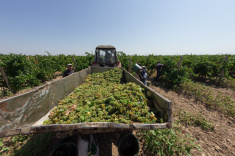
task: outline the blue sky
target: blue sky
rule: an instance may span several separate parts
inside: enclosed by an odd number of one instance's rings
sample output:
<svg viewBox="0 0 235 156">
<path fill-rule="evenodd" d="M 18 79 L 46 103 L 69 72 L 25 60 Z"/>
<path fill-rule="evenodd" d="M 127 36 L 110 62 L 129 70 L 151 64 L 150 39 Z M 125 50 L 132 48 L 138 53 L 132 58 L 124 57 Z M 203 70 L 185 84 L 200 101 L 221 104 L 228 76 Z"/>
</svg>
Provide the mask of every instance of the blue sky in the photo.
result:
<svg viewBox="0 0 235 156">
<path fill-rule="evenodd" d="M 134 54 L 143 55 L 151 54 L 160 55 L 209 54 L 235 54 L 235 0 L 127 0 L 29 0 L 0 0 L 0 53 L 6 54 L 13 53 L 20 53 L 29 55 L 42 54 L 46 55 L 45 51 L 49 51 L 52 55 L 63 54 L 67 55 L 70 54 L 83 55 L 87 52 L 94 52 L 95 47 L 99 45 L 114 45 L 118 51 L 122 51 L 130 55 Z"/>
</svg>

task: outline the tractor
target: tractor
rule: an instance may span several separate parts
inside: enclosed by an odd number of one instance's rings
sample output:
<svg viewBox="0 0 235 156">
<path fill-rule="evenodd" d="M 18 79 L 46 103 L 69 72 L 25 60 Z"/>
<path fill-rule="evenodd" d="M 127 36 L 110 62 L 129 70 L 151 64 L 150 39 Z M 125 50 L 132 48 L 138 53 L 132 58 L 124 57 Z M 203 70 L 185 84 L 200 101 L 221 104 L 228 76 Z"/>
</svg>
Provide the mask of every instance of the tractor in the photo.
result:
<svg viewBox="0 0 235 156">
<path fill-rule="evenodd" d="M 114 46 L 108 45 L 100 45 L 96 47 L 95 53 L 94 60 L 91 66 L 94 67 L 120 67 L 120 68 L 122 67 L 117 55 L 116 48 Z"/>
</svg>

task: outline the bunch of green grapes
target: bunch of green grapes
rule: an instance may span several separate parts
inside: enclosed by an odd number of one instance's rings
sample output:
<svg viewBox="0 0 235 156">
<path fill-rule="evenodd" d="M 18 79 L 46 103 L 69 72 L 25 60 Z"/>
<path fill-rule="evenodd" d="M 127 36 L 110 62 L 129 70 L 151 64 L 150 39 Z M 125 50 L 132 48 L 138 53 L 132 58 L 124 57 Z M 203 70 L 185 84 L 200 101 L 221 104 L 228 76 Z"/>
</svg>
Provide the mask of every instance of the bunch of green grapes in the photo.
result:
<svg viewBox="0 0 235 156">
<path fill-rule="evenodd" d="M 58 106 L 52 110 L 49 116 L 49 120 L 45 120 L 44 124 L 65 124 L 87 122 L 105 122 L 128 123 L 156 123 L 156 118 L 153 112 L 149 112 L 149 108 L 147 105 L 147 99 L 143 93 L 144 89 L 134 83 L 129 82 L 125 84 L 121 84 L 122 70 L 118 68 L 115 68 L 110 71 L 102 73 L 96 73 L 88 76 L 84 83 L 75 89 L 73 93 L 63 99 L 64 100 L 59 101 Z"/>
</svg>

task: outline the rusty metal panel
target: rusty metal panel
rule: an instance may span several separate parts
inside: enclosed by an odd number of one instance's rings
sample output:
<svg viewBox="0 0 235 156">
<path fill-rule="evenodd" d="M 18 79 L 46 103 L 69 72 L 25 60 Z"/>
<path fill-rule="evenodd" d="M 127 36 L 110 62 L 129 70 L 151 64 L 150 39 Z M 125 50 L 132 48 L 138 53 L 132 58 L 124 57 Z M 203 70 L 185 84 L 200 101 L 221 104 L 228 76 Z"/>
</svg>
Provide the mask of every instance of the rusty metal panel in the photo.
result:
<svg viewBox="0 0 235 156">
<path fill-rule="evenodd" d="M 31 125 L 33 122 L 33 120 L 37 120 L 41 118 L 42 115 L 48 112 L 48 101 L 50 100 L 50 96 L 49 91 L 50 86 L 51 85 L 47 84 L 40 87 L 35 88 L 34 90 L 17 96 L 6 99 L 1 101 L 0 104 L 5 106 L 5 109 L 0 109 L 1 120 L 5 124 L 0 124 L 0 130 L 7 130 L 9 129 L 21 127 L 23 125 Z"/>
<path fill-rule="evenodd" d="M 85 78 L 92 72 L 90 66 L 89 68 L 82 70 L 62 79 L 56 80 L 48 83 L 39 87 L 36 87 L 30 91 L 23 94 L 19 95 L 0 101 L 0 132 L 5 131 L 12 129 L 20 129 L 24 126 L 28 126 L 32 125 L 46 114 L 53 108 L 57 105 L 59 99 L 61 100 L 75 89 L 79 85 L 84 82 Z"/>
<path fill-rule="evenodd" d="M 77 131 L 84 132 L 88 131 L 105 132 L 119 131 L 126 130 L 148 129 L 154 129 L 165 128 L 167 127 L 166 123 L 164 124 L 124 124 L 120 123 L 102 122 L 89 122 L 91 123 L 87 123 L 67 124 L 61 124 L 47 125 L 35 126 L 31 126 L 23 127 L 19 129 L 12 129 L 8 131 L 0 132 L 0 137 L 10 136 L 15 135 L 22 134 L 20 135 L 25 135 L 37 133 L 50 132 L 70 131 Z"/>
</svg>

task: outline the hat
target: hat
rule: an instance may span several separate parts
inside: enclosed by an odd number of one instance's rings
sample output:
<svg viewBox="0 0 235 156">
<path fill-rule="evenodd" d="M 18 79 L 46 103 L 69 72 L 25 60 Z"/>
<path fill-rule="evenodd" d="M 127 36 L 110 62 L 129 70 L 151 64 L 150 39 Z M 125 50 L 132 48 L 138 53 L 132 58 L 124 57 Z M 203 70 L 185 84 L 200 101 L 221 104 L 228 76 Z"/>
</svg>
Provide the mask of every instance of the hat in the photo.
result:
<svg viewBox="0 0 235 156">
<path fill-rule="evenodd" d="M 72 66 L 72 64 L 68 64 L 68 66 Z"/>
</svg>

